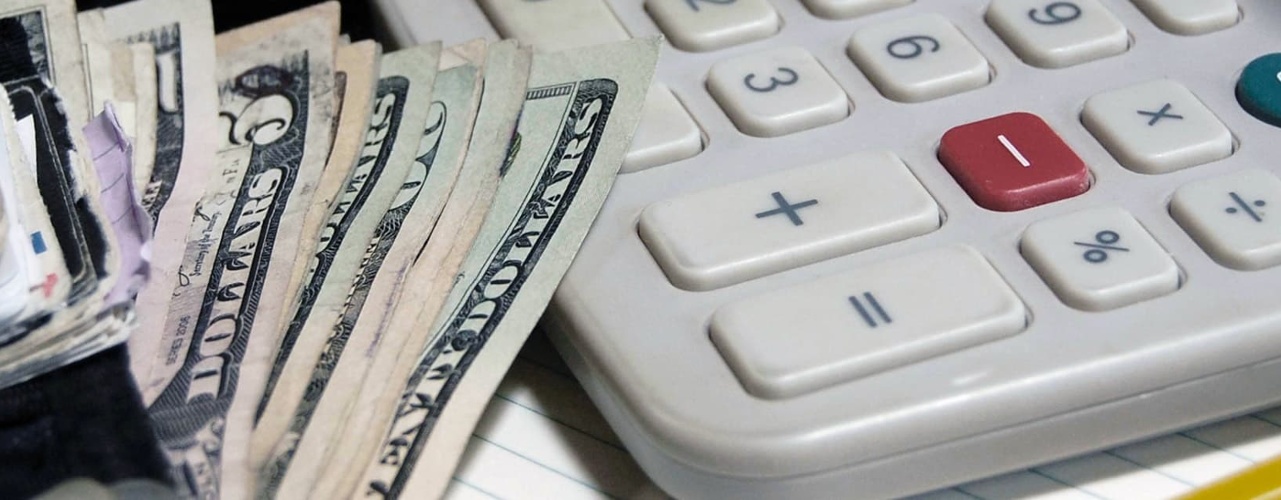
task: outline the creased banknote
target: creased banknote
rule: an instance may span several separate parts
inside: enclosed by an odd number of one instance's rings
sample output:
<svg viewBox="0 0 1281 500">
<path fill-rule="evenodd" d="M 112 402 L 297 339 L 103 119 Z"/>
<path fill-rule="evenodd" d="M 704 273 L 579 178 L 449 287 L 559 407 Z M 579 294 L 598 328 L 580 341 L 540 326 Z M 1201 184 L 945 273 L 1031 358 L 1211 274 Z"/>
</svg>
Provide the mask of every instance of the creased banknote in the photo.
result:
<svg viewBox="0 0 1281 500">
<path fill-rule="evenodd" d="M 378 78 L 378 71 L 382 47 L 372 40 L 337 47 L 335 63 L 335 118 L 332 129 L 333 143 L 309 210 L 303 222 L 303 234 L 313 238 L 319 235 L 319 229 L 328 219 L 342 193 L 342 189 L 359 155 L 373 102 L 372 97 Z M 312 261 L 300 258 L 296 263 L 288 290 L 291 308 L 297 305 L 302 281 L 311 278 Z M 280 368 L 279 362 L 273 368 L 265 394 L 270 395 Z M 288 335 L 280 348 L 285 352 L 289 352 Z M 291 314 L 282 319 L 287 322 L 293 319 Z M 288 323 L 282 323 L 281 328 L 288 328 Z M 264 409 L 260 403 L 259 413 Z"/>
<path fill-rule="evenodd" d="M 364 350 L 388 313 L 404 281 L 407 268 L 420 251 L 457 180 L 465 176 L 458 173 L 467 147 L 480 92 L 478 67 L 466 60 L 458 60 L 455 67 L 443 69 L 436 78 L 426 121 L 417 134 L 397 139 L 397 147 L 413 145 L 409 174 L 390 207 L 382 213 L 373 238 L 366 243 L 355 280 L 347 291 L 336 322 L 330 323 L 322 333 L 322 351 L 316 356 L 298 359 L 300 381 L 305 382 L 307 389 L 294 409 L 287 414 L 275 416 L 289 422 L 287 433 L 273 451 L 271 460 L 263 470 L 261 497 L 273 494 L 282 497 L 305 495 L 315 474 L 324 461 L 314 450 L 327 444 L 333 433 L 341 430 L 343 415 L 363 372 L 360 360 L 366 358 Z M 413 64 L 413 59 L 404 57 L 383 62 L 394 65 L 393 71 Z M 361 352 L 347 356 L 348 345 Z"/>
<path fill-rule="evenodd" d="M 345 304 L 349 300 L 353 281 L 367 257 L 366 250 L 381 218 L 395 200 L 412 169 L 416 147 L 428 117 L 440 46 L 433 44 L 385 55 L 361 154 L 347 176 L 347 182 L 319 237 L 319 244 L 298 303 L 286 328 L 272 368 L 278 379 L 267 381 L 272 392 L 263 398 L 267 402 L 255 428 L 251 464 L 260 465 L 285 433 L 304 391 L 315 390 L 310 382 L 310 372 Z"/>
<path fill-rule="evenodd" d="M 311 493 L 316 496 L 431 498 L 441 494 L 471 429 L 502 374 L 538 319 L 612 184 L 638 119 L 657 56 L 658 40 L 649 39 L 536 56 L 509 164 L 496 197 L 438 320 L 425 322 L 436 325 L 431 339 L 425 345 L 403 349 L 393 371 L 382 376 L 371 372 L 347 422 L 348 430 L 328 452 L 329 465 Z M 394 317 L 386 335 L 403 334 Z M 422 321 L 409 321 L 410 328 L 421 328 Z"/>
<path fill-rule="evenodd" d="M 69 117 L 76 126 L 82 126 L 90 117 L 81 43 L 76 21 L 76 5 L 74 0 L 0 0 L 0 18 L 15 19 L 27 34 L 25 43 L 38 75 L 56 87 L 66 103 Z"/>
<path fill-rule="evenodd" d="M 151 151 L 151 160 L 140 160 L 139 165 L 151 173 L 140 185 L 143 203 L 153 221 L 155 234 L 151 279 L 139 294 L 136 307 L 139 320 L 138 334 L 129 338 L 131 370 L 143 391 L 144 401 L 152 401 L 159 389 L 145 387 L 152 365 L 156 360 L 182 351 L 186 340 L 165 337 L 162 333 L 172 289 L 185 280 L 177 272 L 183 258 L 187 231 L 192 222 L 193 207 L 203 194 L 203 184 L 210 178 L 217 138 L 217 96 L 213 82 L 214 58 L 212 11 L 207 0 L 139 0 L 100 11 L 109 38 L 130 43 L 151 45 L 151 65 L 154 84 L 135 84 L 139 129 L 152 130 L 151 137 L 138 139 L 139 152 Z"/>
<path fill-rule="evenodd" d="M 177 303 L 170 316 L 186 318 L 175 322 L 190 346 L 180 351 L 178 369 L 162 385 L 163 389 L 148 410 L 173 468 L 173 476 L 184 494 L 197 497 L 245 498 L 251 493 L 253 476 L 248 465 L 249 441 L 253 418 L 279 337 L 276 327 L 287 303 L 283 293 L 300 246 L 300 225 L 330 148 L 330 128 L 333 117 L 333 48 L 336 37 L 337 7 L 327 4 L 218 35 L 217 44 L 218 134 L 221 139 L 213 185 L 233 185 L 233 201 L 218 206 L 224 211 L 202 214 L 222 227 L 208 248 L 188 246 L 186 264 L 203 266 L 209 276 L 194 310 Z"/>
</svg>

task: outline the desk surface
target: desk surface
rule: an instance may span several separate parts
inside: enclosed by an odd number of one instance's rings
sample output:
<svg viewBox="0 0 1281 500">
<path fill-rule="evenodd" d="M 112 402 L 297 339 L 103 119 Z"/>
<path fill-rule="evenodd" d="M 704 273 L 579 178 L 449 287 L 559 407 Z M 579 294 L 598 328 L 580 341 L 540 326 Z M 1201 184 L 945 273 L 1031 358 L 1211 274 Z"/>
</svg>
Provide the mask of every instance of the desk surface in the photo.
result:
<svg viewBox="0 0 1281 500">
<path fill-rule="evenodd" d="M 536 331 L 517 358 L 474 431 L 445 498 L 450 499 L 530 499 L 667 498 L 640 470 L 544 337 Z M 1171 499 L 1248 468 L 1252 465 L 1281 455 L 1281 407 L 1231 420 L 919 496 L 913 500 L 1038 499 Z"/>
</svg>

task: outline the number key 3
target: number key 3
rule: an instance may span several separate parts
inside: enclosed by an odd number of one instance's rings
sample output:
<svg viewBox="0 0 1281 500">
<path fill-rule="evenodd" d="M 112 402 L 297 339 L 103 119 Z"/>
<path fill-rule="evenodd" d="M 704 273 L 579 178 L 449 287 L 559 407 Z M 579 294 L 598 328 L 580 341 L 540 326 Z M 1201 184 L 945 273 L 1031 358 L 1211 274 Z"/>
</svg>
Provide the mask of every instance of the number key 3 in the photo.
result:
<svg viewBox="0 0 1281 500">
<path fill-rule="evenodd" d="M 960 31 L 942 16 L 935 14 L 928 14 L 870 26 L 857 31 L 848 44 L 848 54 L 884 95 L 897 101 L 918 102 L 937 98 L 982 87 L 990 81 L 988 62 Z"/>
<path fill-rule="evenodd" d="M 1063 1 L 1041 0 L 993 0 L 985 16 L 988 23 L 1019 56 L 1030 65 L 1046 68 L 1061 68 L 1123 53 L 1128 49 L 1129 39 L 1126 29 L 1098 0 L 1077 0 Z"/>
<path fill-rule="evenodd" d="M 746 134 L 764 137 L 780 136 L 836 122 L 849 115 L 849 101 L 842 89 L 809 53 L 799 48 L 783 48 L 727 60 L 713 66 L 708 77 L 708 89 L 737 127 Z"/>
</svg>

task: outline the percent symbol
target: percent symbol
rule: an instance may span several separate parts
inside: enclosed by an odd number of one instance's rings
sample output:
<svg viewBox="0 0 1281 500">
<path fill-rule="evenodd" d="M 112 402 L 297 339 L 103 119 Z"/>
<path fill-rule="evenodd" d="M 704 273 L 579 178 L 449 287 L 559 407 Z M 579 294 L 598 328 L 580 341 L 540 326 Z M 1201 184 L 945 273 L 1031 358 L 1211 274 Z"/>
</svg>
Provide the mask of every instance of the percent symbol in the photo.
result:
<svg viewBox="0 0 1281 500">
<path fill-rule="evenodd" d="M 1130 249 L 1115 245 L 1120 241 L 1120 236 L 1117 232 L 1109 230 L 1104 230 L 1095 234 L 1095 243 L 1074 242 L 1075 245 L 1091 248 L 1083 253 L 1083 258 L 1088 262 L 1096 264 L 1104 262 L 1109 259 L 1109 252 L 1113 251 L 1128 252 Z"/>
</svg>

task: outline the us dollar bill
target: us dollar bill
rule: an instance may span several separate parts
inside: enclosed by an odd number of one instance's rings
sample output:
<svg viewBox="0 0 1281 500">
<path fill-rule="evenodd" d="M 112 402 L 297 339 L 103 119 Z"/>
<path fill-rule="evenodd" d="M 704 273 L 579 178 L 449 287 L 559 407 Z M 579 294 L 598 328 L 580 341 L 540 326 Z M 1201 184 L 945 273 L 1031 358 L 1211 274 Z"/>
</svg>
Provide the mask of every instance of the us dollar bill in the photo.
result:
<svg viewBox="0 0 1281 500">
<path fill-rule="evenodd" d="M 76 21 L 76 5 L 74 0 L 2 0 L 0 4 L 0 19 L 15 19 L 26 33 L 25 45 L 38 75 L 57 87 L 67 106 L 67 114 L 73 123 L 82 126 L 89 118 L 88 94 L 86 88 L 81 43 Z"/>
<path fill-rule="evenodd" d="M 405 271 L 431 233 L 447 197 L 454 188 L 467 146 L 480 93 L 478 67 L 462 61 L 459 66 L 442 70 L 436 78 L 426 119 L 416 136 L 398 138 L 396 147 L 411 146 L 410 171 L 391 206 L 382 213 L 373 236 L 364 247 L 355 279 L 347 290 L 336 321 L 329 323 L 319 338 L 324 340 L 318 355 L 298 359 L 307 389 L 290 412 L 281 415 L 289 424 L 286 434 L 272 451 L 271 458 L 262 471 L 260 497 L 273 496 L 284 498 L 307 495 L 314 476 L 325 462 L 313 449 L 326 444 L 335 432 L 341 431 L 342 413 L 360 379 L 353 375 L 351 357 L 364 357 L 361 351 L 347 356 L 348 345 L 363 347 L 371 330 L 365 325 L 376 324 L 395 302 L 394 298 L 406 275 Z M 411 58 L 393 59 L 383 64 L 403 72 Z"/>
<path fill-rule="evenodd" d="M 155 150 L 154 146 L 156 106 L 156 74 L 154 48 L 148 43 L 129 44 L 113 39 L 108 32 L 102 9 L 81 12 L 77 17 L 83 49 L 90 108 L 95 117 L 102 112 L 109 101 L 116 116 L 130 141 L 130 161 L 132 165 L 130 184 L 134 186 L 135 198 L 142 199 L 142 188 L 150 181 Z"/>
<path fill-rule="evenodd" d="M 206 498 L 243 498 L 251 495 L 253 477 L 247 464 L 253 417 L 279 336 L 276 328 L 285 304 L 283 294 L 298 248 L 300 226 L 329 149 L 330 125 L 333 115 L 333 56 L 337 10 L 330 4 L 224 33 L 217 38 L 218 137 L 222 138 L 216 161 L 221 182 L 235 186 L 233 200 L 219 213 L 206 215 L 222 219 L 220 231 L 197 310 L 172 312 L 175 317 L 188 315 L 190 341 L 178 367 L 148 409 L 160 441 L 172 465 L 172 475 L 184 495 Z"/>
<path fill-rule="evenodd" d="M 137 297 L 138 333 L 129 337 L 131 371 L 142 387 L 150 379 L 153 363 L 183 349 L 188 339 L 176 339 L 162 334 L 173 289 L 184 281 L 178 270 L 182 262 L 194 206 L 204 193 L 204 182 L 210 178 L 217 146 L 218 99 L 214 84 L 214 38 L 212 13 L 208 0 L 138 0 L 88 14 L 103 17 L 102 25 L 108 39 L 149 46 L 135 60 L 135 66 L 143 65 L 142 77 L 150 76 L 152 81 L 135 83 L 139 129 L 148 132 L 148 137 L 138 140 L 138 154 L 150 153 L 152 158 L 140 160 L 135 166 L 150 174 L 143 179 L 135 178 L 144 205 L 153 221 L 154 237 L 150 280 Z M 153 401 L 159 389 L 143 387 L 144 402 Z"/>
<path fill-rule="evenodd" d="M 133 181 L 138 199 L 141 200 L 145 187 L 152 178 L 156 147 L 157 119 L 157 78 L 154 47 L 148 43 L 133 43 L 127 45 L 132 55 L 135 98 L 134 121 L 136 133 L 133 144 L 134 158 L 134 174 Z"/>
<path fill-rule="evenodd" d="M 310 375 L 328 336 L 350 296 L 354 280 L 366 258 L 365 251 L 378 226 L 379 221 L 399 194 L 415 163 L 414 154 L 429 115 L 440 45 L 432 44 L 383 56 L 378 86 L 361 154 L 348 173 L 346 184 L 319 237 L 319 245 L 301 292 L 301 299 L 293 311 L 271 369 L 273 377 L 268 379 L 267 391 L 261 403 L 255 430 L 251 464 L 260 465 L 289 427 L 304 391 L 315 392 Z"/>
<path fill-rule="evenodd" d="M 319 234 L 319 228 L 326 222 L 339 199 L 346 180 L 356 162 L 364 141 L 364 132 L 368 124 L 373 102 L 372 96 L 376 86 L 382 50 L 377 42 L 364 41 L 339 46 L 335 54 L 335 119 L 333 123 L 331 151 L 313 197 L 312 205 L 304 219 L 303 234 L 313 237 Z M 296 307 L 302 282 L 307 279 L 312 268 L 312 261 L 300 258 L 296 263 L 288 290 L 291 308 Z M 270 394 L 272 385 L 269 381 L 265 394 Z M 286 316 L 283 321 L 290 321 L 293 316 Z M 273 378 L 279 375 L 273 367 Z M 282 324 L 279 328 L 287 328 L 288 324 Z"/>
<path fill-rule="evenodd" d="M 439 286 L 423 281 L 435 275 L 453 277 L 460 262 L 436 258 L 433 265 L 418 264 L 440 252 L 433 248 L 461 246 L 466 251 L 493 196 L 508 144 L 511 140 L 522 103 L 531 53 L 512 40 L 493 45 L 484 53 L 483 86 L 459 178 L 434 228 L 410 226 L 410 234 L 401 234 L 387 256 L 364 301 L 358 317 L 346 316 L 347 321 L 355 320 L 342 355 L 328 378 L 329 386 L 318 403 L 305 434 L 301 436 L 293 467 L 285 483 L 296 488 L 301 484 L 300 494 L 335 496 L 342 481 L 332 474 L 344 467 L 347 458 L 330 452 L 349 444 L 338 430 L 364 425 L 355 419 L 363 415 L 358 406 L 371 385 L 381 391 L 381 385 L 372 381 L 382 378 L 395 360 L 393 353 L 410 345 L 421 345 L 420 328 L 394 329 L 391 324 L 392 315 L 402 307 L 420 311 L 433 306 L 423 299 Z M 469 43 L 446 52 L 479 63 L 480 54 Z M 421 203 L 416 205 L 406 220 L 418 220 L 418 213 L 429 210 Z"/>
<path fill-rule="evenodd" d="M 339 491 L 342 496 L 427 498 L 440 495 L 486 401 L 540 315 L 609 190 L 635 128 L 657 56 L 658 40 L 648 39 L 551 54 L 536 54 L 510 163 L 491 208 L 437 320 L 409 321 L 405 324 L 433 324 L 431 339 L 421 347 L 404 349 L 393 370 L 385 375 L 377 395 L 355 403 L 348 429 L 361 429 L 340 438 L 342 444 L 329 451 L 334 464 L 314 491 Z M 326 481 L 341 475 L 336 484 Z"/>
</svg>

